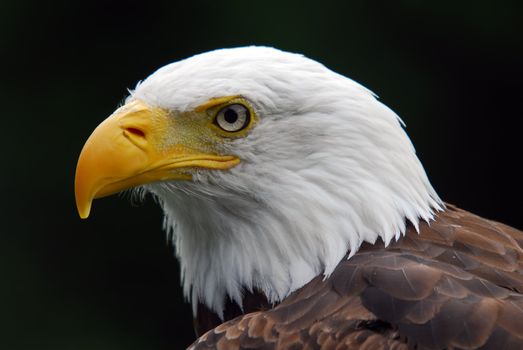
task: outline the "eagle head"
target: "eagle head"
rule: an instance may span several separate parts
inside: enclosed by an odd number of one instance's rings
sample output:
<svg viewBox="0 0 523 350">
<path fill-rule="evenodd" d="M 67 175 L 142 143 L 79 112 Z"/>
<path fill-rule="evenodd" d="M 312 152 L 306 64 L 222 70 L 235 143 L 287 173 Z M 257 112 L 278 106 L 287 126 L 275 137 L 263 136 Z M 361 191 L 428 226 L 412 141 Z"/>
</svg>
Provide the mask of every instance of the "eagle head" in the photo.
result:
<svg viewBox="0 0 523 350">
<path fill-rule="evenodd" d="M 124 104 L 97 127 L 84 146 L 78 162 L 75 185 L 77 205 L 81 217 L 88 217 L 93 199 L 132 188 L 142 194 L 150 193 L 157 198 L 165 214 L 164 226 L 172 238 L 181 266 L 184 294 L 193 302 L 193 310 L 200 301 L 221 316 L 226 297 L 241 305 L 243 292 L 256 289 L 263 292 L 271 302 L 278 302 L 319 274 L 329 275 L 342 258 L 354 254 L 363 242 L 373 243 L 380 237 L 386 244 L 404 234 L 407 220 L 417 227 L 419 220 L 429 221 L 443 205 L 429 182 L 397 115 L 376 99 L 372 92 L 353 81 L 304 56 L 265 47 L 246 47 L 212 51 L 164 66 L 136 86 Z"/>
</svg>

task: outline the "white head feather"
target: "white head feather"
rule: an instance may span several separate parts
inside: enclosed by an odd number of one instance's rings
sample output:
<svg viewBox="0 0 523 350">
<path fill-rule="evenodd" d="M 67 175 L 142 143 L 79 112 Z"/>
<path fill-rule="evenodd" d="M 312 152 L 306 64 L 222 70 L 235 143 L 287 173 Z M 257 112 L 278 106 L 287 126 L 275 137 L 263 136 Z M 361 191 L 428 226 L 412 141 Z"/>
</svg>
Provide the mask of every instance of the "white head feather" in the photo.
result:
<svg viewBox="0 0 523 350">
<path fill-rule="evenodd" d="M 223 144 L 223 153 L 237 155 L 242 160 L 239 165 L 227 171 L 197 171 L 192 181 L 168 182 L 147 185 L 142 188 L 158 197 L 165 213 L 165 229 L 171 233 L 181 265 L 184 293 L 192 302 L 194 311 L 199 300 L 222 316 L 225 299 L 230 298 L 241 306 L 243 290 L 260 289 L 271 302 L 278 302 L 319 274 L 329 275 L 348 251 L 352 256 L 364 241 L 373 243 L 380 237 L 386 244 L 404 235 L 407 220 L 417 227 L 419 220 L 427 221 L 444 206 L 429 182 L 397 115 L 377 100 L 371 92 L 355 82 L 303 56 L 263 47 L 248 47 L 208 52 L 161 68 L 136 87 L 130 99 L 138 98 L 149 104 L 176 111 L 189 111 L 213 97 L 241 95 L 251 103 L 260 119 L 248 136 Z"/>
</svg>

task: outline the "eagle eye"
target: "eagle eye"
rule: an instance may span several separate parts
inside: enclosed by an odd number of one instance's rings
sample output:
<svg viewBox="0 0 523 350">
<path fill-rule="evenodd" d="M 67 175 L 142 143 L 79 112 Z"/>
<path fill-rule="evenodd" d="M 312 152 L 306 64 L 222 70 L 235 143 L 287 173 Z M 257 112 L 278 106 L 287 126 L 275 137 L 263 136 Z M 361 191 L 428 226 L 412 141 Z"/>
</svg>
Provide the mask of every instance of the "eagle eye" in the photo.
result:
<svg viewBox="0 0 523 350">
<path fill-rule="evenodd" d="M 250 113 L 249 109 L 245 106 L 241 104 L 232 104 L 226 106 L 220 110 L 217 114 L 215 118 L 215 123 L 223 130 L 229 132 L 237 132 L 245 128 L 249 125 L 250 119 Z"/>
</svg>

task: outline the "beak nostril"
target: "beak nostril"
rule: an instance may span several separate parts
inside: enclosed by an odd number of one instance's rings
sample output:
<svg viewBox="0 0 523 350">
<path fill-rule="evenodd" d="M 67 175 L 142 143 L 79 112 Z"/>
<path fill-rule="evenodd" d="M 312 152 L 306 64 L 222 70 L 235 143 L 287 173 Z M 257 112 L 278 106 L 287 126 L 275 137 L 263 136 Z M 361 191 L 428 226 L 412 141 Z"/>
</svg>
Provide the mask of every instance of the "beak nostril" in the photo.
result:
<svg viewBox="0 0 523 350">
<path fill-rule="evenodd" d="M 129 127 L 128 126 L 125 130 L 131 134 L 132 134 L 139 137 L 145 138 L 145 133 L 141 130 L 137 128 Z"/>
</svg>

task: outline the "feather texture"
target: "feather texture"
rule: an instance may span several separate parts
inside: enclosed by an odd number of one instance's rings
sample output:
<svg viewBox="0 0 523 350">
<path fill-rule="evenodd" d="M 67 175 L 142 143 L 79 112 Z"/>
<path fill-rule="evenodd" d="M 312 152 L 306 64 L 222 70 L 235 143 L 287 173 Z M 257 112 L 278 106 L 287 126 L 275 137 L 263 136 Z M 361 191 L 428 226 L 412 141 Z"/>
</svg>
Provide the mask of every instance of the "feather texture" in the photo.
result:
<svg viewBox="0 0 523 350">
<path fill-rule="evenodd" d="M 190 349 L 392 349 L 523 349 L 523 232 L 498 223 L 483 219 L 450 205 L 446 211 L 439 213 L 431 225 L 421 223 L 419 235 L 411 225 L 405 237 L 386 248 L 381 241 L 374 245 L 366 244 L 350 259 L 341 261 L 329 278 L 325 280 L 320 276 L 292 294 L 272 310 L 252 312 L 229 321 L 207 332 L 192 345 Z"/>
</svg>

